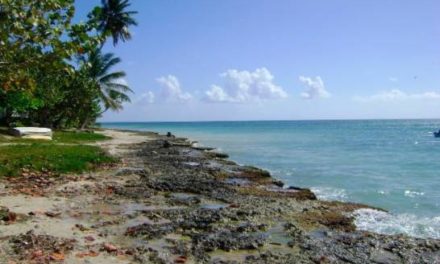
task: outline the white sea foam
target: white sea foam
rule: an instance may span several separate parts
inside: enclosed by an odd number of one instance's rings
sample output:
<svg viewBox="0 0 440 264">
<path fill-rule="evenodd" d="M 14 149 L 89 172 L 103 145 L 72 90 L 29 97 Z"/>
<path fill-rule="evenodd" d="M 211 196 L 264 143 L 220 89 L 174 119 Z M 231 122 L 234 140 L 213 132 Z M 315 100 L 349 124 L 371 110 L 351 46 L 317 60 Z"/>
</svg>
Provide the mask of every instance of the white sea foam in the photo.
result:
<svg viewBox="0 0 440 264">
<path fill-rule="evenodd" d="M 408 190 L 405 190 L 404 194 L 405 196 L 413 198 L 417 196 L 422 196 L 426 193 L 423 192 L 420 192 Z"/>
<path fill-rule="evenodd" d="M 332 201 L 336 200 L 341 201 L 346 201 L 347 199 L 347 194 L 345 190 L 343 189 L 334 188 L 330 187 L 312 187 L 311 189 L 312 191 L 319 199 L 324 200 Z"/>
<path fill-rule="evenodd" d="M 355 218 L 354 222 L 358 230 L 364 230 L 384 234 L 405 234 L 411 236 L 425 238 L 440 238 L 440 216 L 432 217 L 420 217 L 410 214 L 400 214 L 394 215 L 389 213 L 371 209 L 358 209 L 353 214 Z"/>
<path fill-rule="evenodd" d="M 286 174 L 284 175 L 288 176 L 292 176 L 293 175 L 293 171 L 288 171 L 284 173 Z"/>
</svg>

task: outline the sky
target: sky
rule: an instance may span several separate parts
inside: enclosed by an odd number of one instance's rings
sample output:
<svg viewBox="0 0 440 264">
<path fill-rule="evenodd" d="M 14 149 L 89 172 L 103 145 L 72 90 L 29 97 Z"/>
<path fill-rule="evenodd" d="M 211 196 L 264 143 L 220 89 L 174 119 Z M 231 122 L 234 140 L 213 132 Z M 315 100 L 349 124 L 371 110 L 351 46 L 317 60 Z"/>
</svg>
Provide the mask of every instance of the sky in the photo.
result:
<svg viewBox="0 0 440 264">
<path fill-rule="evenodd" d="M 103 51 L 115 53 L 123 62 L 114 70 L 124 70 L 128 75 L 120 82 L 126 82 L 134 92 L 131 96 L 133 102 L 124 105 L 124 110 L 117 112 L 106 112 L 99 121 L 187 121 L 341 119 L 410 118 L 440 118 L 440 1 L 436 0 L 185 0 L 132 0 L 130 10 L 139 11 L 135 17 L 139 26 L 130 28 L 133 36 L 132 40 L 113 47 L 110 40 Z M 76 0 L 77 21 L 84 20 L 88 11 L 101 2 L 97 0 Z"/>
</svg>

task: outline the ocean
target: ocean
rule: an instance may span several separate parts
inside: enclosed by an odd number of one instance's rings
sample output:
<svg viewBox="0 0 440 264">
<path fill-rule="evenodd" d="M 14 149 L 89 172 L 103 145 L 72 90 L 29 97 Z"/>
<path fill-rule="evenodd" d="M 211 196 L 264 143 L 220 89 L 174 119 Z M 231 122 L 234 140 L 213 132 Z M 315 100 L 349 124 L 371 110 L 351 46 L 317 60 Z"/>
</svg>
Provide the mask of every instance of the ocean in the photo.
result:
<svg viewBox="0 0 440 264">
<path fill-rule="evenodd" d="M 440 238 L 440 138 L 434 138 L 432 132 L 440 129 L 440 120 L 328 120 L 324 121 L 262 121 L 206 122 L 116 123 L 102 123 L 101 127 L 153 131 L 164 133 L 169 132 L 198 141 L 200 145 L 213 146 L 229 154 L 231 159 L 241 164 L 254 165 L 269 170 L 275 178 L 279 178 L 289 185 L 311 188 L 320 199 L 358 202 L 386 209 L 389 213 L 372 210 L 360 210 L 355 213 L 357 229 L 389 234 L 405 233 L 412 236 Z"/>
</svg>

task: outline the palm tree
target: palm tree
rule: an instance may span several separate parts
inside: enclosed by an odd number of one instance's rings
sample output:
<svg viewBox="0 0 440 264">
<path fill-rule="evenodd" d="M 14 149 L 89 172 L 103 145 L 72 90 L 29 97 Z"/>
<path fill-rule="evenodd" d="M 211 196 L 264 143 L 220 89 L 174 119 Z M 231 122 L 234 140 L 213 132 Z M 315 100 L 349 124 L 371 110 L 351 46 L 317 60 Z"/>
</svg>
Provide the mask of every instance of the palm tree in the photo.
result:
<svg viewBox="0 0 440 264">
<path fill-rule="evenodd" d="M 123 102 L 130 102 L 130 97 L 126 94 L 133 91 L 123 82 L 121 82 L 122 78 L 126 76 L 124 71 L 109 72 L 113 66 L 121 62 L 120 58 L 116 57 L 111 53 L 102 54 L 100 50 L 98 49 L 90 53 L 87 63 L 84 64 L 83 69 L 88 79 L 92 82 L 91 89 L 96 89 L 97 98 L 104 108 L 100 113 L 97 113 L 98 116 L 110 109 L 116 111 L 121 110 Z M 81 127 L 82 129 L 89 124 L 90 115 L 87 115 Z"/>
<path fill-rule="evenodd" d="M 137 25 L 137 23 L 132 16 L 138 12 L 134 11 L 125 11 L 130 5 L 129 0 L 102 0 L 102 6 L 99 13 L 98 18 L 98 29 L 101 33 L 104 38 L 111 35 L 113 40 L 113 45 L 116 45 L 120 40 L 124 42 L 132 38 L 128 28 L 133 25 Z"/>
</svg>

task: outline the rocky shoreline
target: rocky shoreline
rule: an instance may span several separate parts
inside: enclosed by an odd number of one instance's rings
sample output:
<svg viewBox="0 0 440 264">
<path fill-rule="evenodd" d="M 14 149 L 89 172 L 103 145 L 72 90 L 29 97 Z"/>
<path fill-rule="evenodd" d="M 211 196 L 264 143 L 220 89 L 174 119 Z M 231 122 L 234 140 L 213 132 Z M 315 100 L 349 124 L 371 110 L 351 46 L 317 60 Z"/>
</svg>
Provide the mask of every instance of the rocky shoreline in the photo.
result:
<svg viewBox="0 0 440 264">
<path fill-rule="evenodd" d="M 0 227 L 0 263 L 48 263 L 57 261 L 67 263 L 440 263 L 440 240 L 414 238 L 402 235 L 384 235 L 355 230 L 352 214 L 354 210 L 369 207 L 361 204 L 321 201 L 308 189 L 293 187 L 284 187 L 283 183 L 271 177 L 269 172 L 253 167 L 239 165 L 229 160 L 227 154 L 215 152 L 212 148 L 197 147 L 185 138 L 149 133 L 105 130 L 104 133 L 111 134 L 116 140 L 102 146 L 122 160 L 117 167 L 104 168 L 98 172 L 53 179 L 38 178 L 48 182 L 38 186 L 40 193 L 31 193 L 35 179 L 23 179 L 18 187 L 16 183 L 5 182 L 1 190 L 0 203 L 3 207 L 3 223 Z M 21 199 L 26 200 L 28 195 L 35 205 L 40 198 L 44 212 L 33 206 L 13 206 Z M 10 221 L 11 212 L 15 219 Z"/>
</svg>

